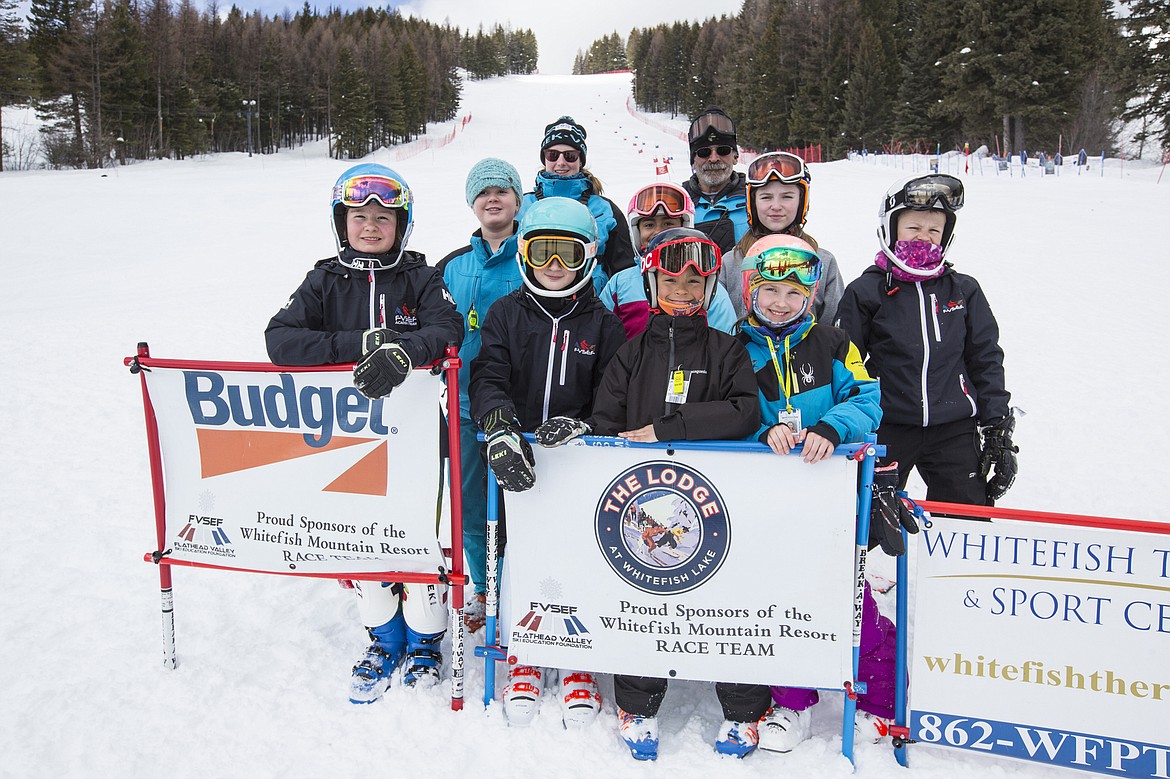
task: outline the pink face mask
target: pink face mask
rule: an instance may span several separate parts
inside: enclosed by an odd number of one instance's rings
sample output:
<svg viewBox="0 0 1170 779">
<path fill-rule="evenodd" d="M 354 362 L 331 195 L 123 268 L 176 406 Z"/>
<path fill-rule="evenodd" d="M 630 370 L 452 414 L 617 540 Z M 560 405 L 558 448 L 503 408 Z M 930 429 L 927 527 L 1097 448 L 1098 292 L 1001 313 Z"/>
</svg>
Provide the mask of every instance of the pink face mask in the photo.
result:
<svg viewBox="0 0 1170 779">
<path fill-rule="evenodd" d="M 906 282 L 915 282 L 937 277 L 944 271 L 942 248 L 927 241 L 906 241 L 898 240 L 894 247 L 894 255 L 903 266 L 926 273 L 914 274 L 908 273 L 896 263 L 891 267 L 885 252 L 879 251 L 875 258 L 875 263 L 883 269 L 890 270 L 894 278 Z"/>
</svg>

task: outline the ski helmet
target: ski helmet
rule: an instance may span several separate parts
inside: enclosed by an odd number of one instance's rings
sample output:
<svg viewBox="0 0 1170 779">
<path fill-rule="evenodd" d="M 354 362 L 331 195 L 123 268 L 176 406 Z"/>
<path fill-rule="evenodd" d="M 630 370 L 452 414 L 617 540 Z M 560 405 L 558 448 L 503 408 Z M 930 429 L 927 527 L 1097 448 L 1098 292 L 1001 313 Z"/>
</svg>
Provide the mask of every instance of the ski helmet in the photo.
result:
<svg viewBox="0 0 1170 779">
<path fill-rule="evenodd" d="M 340 263 L 357 270 L 382 270 L 395 267 L 401 258 L 413 228 L 413 194 L 407 182 L 393 170 L 380 164 L 364 163 L 348 168 L 337 180 L 333 188 L 331 206 L 331 217 Z M 349 245 L 346 223 L 346 208 L 360 207 L 371 201 L 398 212 L 395 242 L 390 251 L 375 255 L 362 253 Z"/>
<path fill-rule="evenodd" d="M 644 187 L 637 191 L 631 199 L 627 212 L 630 234 L 635 253 L 638 254 L 642 243 L 639 230 L 639 224 L 643 218 L 660 214 L 681 219 L 681 227 L 690 228 L 694 225 L 695 206 L 688 193 L 682 188 L 671 183 L 655 183 Z"/>
<path fill-rule="evenodd" d="M 803 159 L 796 155 L 786 152 L 768 152 L 757 157 L 749 164 L 746 176 L 746 199 L 748 222 L 753 231 L 759 233 L 767 231 L 758 215 L 755 201 L 756 191 L 772 181 L 798 186 L 799 194 L 796 216 L 784 232 L 792 233 L 801 229 L 806 222 L 809 203 L 809 187 L 811 180 L 811 174 Z"/>
<path fill-rule="evenodd" d="M 744 306 L 751 318 L 773 330 L 778 330 L 799 321 L 812 307 L 822 270 L 822 263 L 815 249 L 804 240 L 788 235 L 774 234 L 758 239 L 748 250 L 741 265 Z M 758 307 L 758 293 L 761 287 L 770 283 L 790 285 L 802 292 L 806 300 L 800 311 L 786 320 L 778 322 L 769 319 Z"/>
<path fill-rule="evenodd" d="M 965 197 L 963 184 L 958 178 L 945 174 L 927 174 L 901 179 L 889 188 L 879 208 L 879 226 L 877 230 L 881 250 L 892 263 L 912 277 L 927 278 L 937 275 L 942 262 L 953 240 L 956 221 L 956 212 L 963 207 Z M 941 253 L 939 264 L 929 268 L 914 268 L 896 256 L 897 224 L 902 212 L 907 210 L 926 211 L 935 210 L 945 214 L 945 224 L 940 245 Z"/>
<path fill-rule="evenodd" d="M 706 279 L 706 283 L 701 308 L 706 311 L 712 302 L 718 280 L 718 272 L 722 259 L 720 248 L 705 234 L 692 228 L 669 228 L 652 238 L 648 243 L 641 264 L 645 291 L 650 308 L 669 315 L 693 315 L 697 310 L 681 310 L 658 298 L 658 272 L 673 276 L 680 276 L 689 266 Z"/>
<path fill-rule="evenodd" d="M 572 296 L 592 281 L 592 275 L 597 263 L 597 226 L 592 214 L 585 205 L 574 199 L 553 196 L 538 200 L 525 211 L 519 222 L 517 260 L 524 284 L 537 296 L 562 298 Z M 577 272 L 579 277 L 564 290 L 548 290 L 535 278 L 534 269 L 545 267 L 555 259 L 567 270 Z"/>
</svg>

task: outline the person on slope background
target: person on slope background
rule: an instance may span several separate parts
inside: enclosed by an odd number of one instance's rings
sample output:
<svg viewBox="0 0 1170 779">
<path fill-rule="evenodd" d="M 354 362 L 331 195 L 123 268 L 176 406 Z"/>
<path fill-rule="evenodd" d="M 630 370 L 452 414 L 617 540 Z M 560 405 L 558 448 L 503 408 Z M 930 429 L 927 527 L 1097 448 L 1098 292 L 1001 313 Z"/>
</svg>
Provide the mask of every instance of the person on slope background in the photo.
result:
<svg viewBox="0 0 1170 779">
<path fill-rule="evenodd" d="M 596 222 L 598 234 L 598 264 L 594 271 L 595 288 L 599 293 L 608 280 L 619 271 L 632 265 L 633 251 L 624 214 L 617 205 L 602 195 L 603 189 L 601 182 L 586 167 L 586 130 L 570 116 L 563 116 L 546 126 L 540 150 L 542 169 L 537 173 L 534 190 L 524 195 L 520 213 L 521 217 L 532 204 L 548 197 L 564 197 L 579 201 L 588 207 Z"/>
<path fill-rule="evenodd" d="M 590 418 L 552 417 L 535 431 L 540 445 L 552 448 L 591 431 L 639 442 L 743 438 L 760 428 L 755 379 L 746 350 L 731 336 L 709 327 L 703 314 L 713 298 L 721 256 L 718 248 L 702 231 L 672 227 L 650 240 L 643 262 L 646 294 L 652 313 L 646 330 L 621 346 L 607 367 Z M 620 734 L 636 760 L 656 760 L 659 742 L 657 713 L 669 684 L 665 678 L 614 675 Z M 715 741 L 715 750 L 741 758 L 757 747 L 757 723 L 772 702 L 768 686 L 719 682 L 715 687 L 725 718 Z"/>
<path fill-rule="evenodd" d="M 744 174 L 733 170 L 739 159 L 735 124 L 727 114 L 717 107 L 711 107 L 695 118 L 689 127 L 688 136 L 692 176 L 681 185 L 696 205 L 695 228 L 707 234 L 719 247 L 722 254 L 728 254 L 748 229 Z"/>
<path fill-rule="evenodd" d="M 360 164 L 343 172 L 332 189 L 331 219 L 338 255 L 318 262 L 286 304 L 271 319 L 264 333 L 271 362 L 280 365 L 317 365 L 355 362 L 354 385 L 369 398 L 383 398 L 409 377 L 414 366 L 425 365 L 443 357 L 447 345 L 462 340 L 459 313 L 439 274 L 427 264 L 422 254 L 406 249 L 413 226 L 414 199 L 410 187 L 396 171 L 377 164 Z M 429 686 L 439 680 L 442 659 L 440 649 L 448 621 L 445 586 L 354 581 L 354 589 L 359 598 L 359 612 L 371 643 L 352 670 L 349 698 L 354 704 L 377 701 L 389 687 L 394 671 L 405 662 L 404 683 L 409 686 Z"/>
<path fill-rule="evenodd" d="M 626 337 L 620 321 L 598 302 L 592 280 L 596 257 L 597 226 L 587 207 L 575 200 L 553 196 L 531 205 L 519 223 L 518 240 L 523 287 L 493 303 L 483 324 L 481 349 L 471 365 L 471 413 L 486 435 L 488 463 L 504 490 L 519 492 L 533 487 L 537 478 L 531 447 L 523 436 L 553 416 L 588 417 L 592 412 L 594 395 L 605 367 Z M 505 715 L 511 725 L 528 725 L 534 717 L 544 693 L 544 670 L 532 666 L 512 665 L 502 695 Z M 562 670 L 559 674 L 559 697 L 564 725 L 577 728 L 593 721 L 602 702 L 592 674 Z M 511 625 L 505 614 L 501 625 Z M 507 643 L 506 628 L 500 640 Z M 505 560 L 504 579 L 509 569 Z"/>
<path fill-rule="evenodd" d="M 749 353 L 757 382 L 762 424 L 749 438 L 766 444 L 779 455 L 788 455 L 796 445 L 803 444 L 802 459 L 811 465 L 830 457 L 840 443 L 859 443 L 876 430 L 882 418 L 878 382 L 867 374 L 859 353 L 844 331 L 815 321 L 812 312 L 823 264 L 811 244 L 789 235 L 767 235 L 751 245 L 741 265 L 743 304 L 748 313 L 738 337 Z M 867 582 L 864 590 L 858 679 L 867 683 L 867 693 L 858 696 L 857 732 L 874 740 L 885 735 L 894 714 L 896 631 L 892 622 L 880 614 Z M 771 691 L 774 704 L 759 724 L 759 748 L 770 751 L 789 752 L 810 734 L 811 708 L 820 698 L 815 690 L 774 686 Z M 901 525 L 877 516 L 871 518 L 871 532 L 901 535 Z"/>
<path fill-rule="evenodd" d="M 480 351 L 483 322 L 492 303 L 521 287 L 521 276 L 515 261 L 517 255 L 516 222 L 522 196 L 520 175 L 512 165 L 501 159 L 485 158 L 470 168 L 465 185 L 465 198 L 480 226 L 472 235 L 468 245 L 452 251 L 438 263 L 437 267 L 453 296 L 462 319 L 459 380 L 463 542 L 475 593 L 465 606 L 464 621 L 469 630 L 477 632 L 485 624 L 487 479 L 485 446 L 476 439 L 479 429 L 473 420 L 470 401 L 471 363 Z"/>
<path fill-rule="evenodd" d="M 746 176 L 746 206 L 749 229 L 739 240 L 721 272 L 720 280 L 724 283 L 740 317 L 746 316 L 748 312 L 743 308 L 742 279 L 738 269 L 750 246 L 765 235 L 780 234 L 792 235 L 812 245 L 821 259 L 822 270 L 812 314 L 820 321 L 832 323 L 844 286 L 835 256 L 819 245 L 813 237 L 804 231 L 809 205 L 811 174 L 802 158 L 786 152 L 768 152 L 757 157 L 749 164 Z"/>
<path fill-rule="evenodd" d="M 650 306 L 646 297 L 640 264 L 647 242 L 666 229 L 693 226 L 695 209 L 690 197 L 682 188 L 670 183 L 656 183 L 641 187 L 631 199 L 628 210 L 629 231 L 633 246 L 637 247 L 636 266 L 624 269 L 610 278 L 600 296 L 602 303 L 622 320 L 628 339 L 644 331 L 650 315 Z M 719 284 L 710 308 L 706 313 L 710 326 L 730 334 L 736 325 L 736 314 L 725 289 Z"/>
<path fill-rule="evenodd" d="M 879 205 L 878 250 L 874 263 L 847 287 L 837 311 L 837 326 L 845 330 L 865 358 L 867 370 L 881 382 L 882 425 L 876 433 L 887 450 L 875 482 L 886 483 L 886 494 L 904 488 L 912 468 L 917 468 L 927 487 L 927 500 L 991 506 L 1012 486 L 1017 473 L 1017 450 L 1012 441 L 1015 421 L 1005 380 L 998 325 L 979 283 L 973 277 L 956 272 L 946 258 L 954 238 L 957 214 L 965 202 L 964 186 L 958 178 L 941 173 L 906 177 L 891 186 Z"/>
</svg>

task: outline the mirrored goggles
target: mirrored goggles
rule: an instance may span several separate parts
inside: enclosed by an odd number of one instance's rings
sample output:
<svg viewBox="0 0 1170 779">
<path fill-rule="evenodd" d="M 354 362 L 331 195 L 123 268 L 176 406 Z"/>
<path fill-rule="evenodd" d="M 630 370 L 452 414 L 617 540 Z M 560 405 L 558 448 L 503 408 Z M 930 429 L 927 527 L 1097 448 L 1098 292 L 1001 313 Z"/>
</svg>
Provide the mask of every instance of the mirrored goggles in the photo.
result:
<svg viewBox="0 0 1170 779">
<path fill-rule="evenodd" d="M 553 260 L 557 260 L 567 270 L 574 271 L 583 268 L 596 254 L 596 242 L 586 244 L 582 239 L 563 236 L 538 235 L 531 238 L 519 240 L 519 250 L 525 263 L 535 269 L 543 269 L 549 266 Z"/>
<path fill-rule="evenodd" d="M 734 150 L 733 146 L 727 145 L 712 146 L 700 148 L 694 151 L 695 156 L 701 159 L 707 159 L 714 153 L 720 156 L 730 156 Z"/>
<path fill-rule="evenodd" d="M 933 174 L 916 178 L 907 183 L 901 190 L 888 198 L 887 210 L 903 205 L 911 209 L 922 210 L 938 207 L 953 211 L 960 209 L 964 203 L 964 188 L 962 182 L 954 176 L 943 174 Z"/>
<path fill-rule="evenodd" d="M 759 156 L 749 164 L 746 175 L 747 183 L 754 185 L 762 185 L 773 179 L 790 185 L 809 178 L 808 170 L 802 158 L 786 152 L 779 152 Z"/>
<path fill-rule="evenodd" d="M 389 177 L 370 175 L 362 175 L 348 179 L 334 187 L 334 200 L 348 207 L 359 207 L 374 198 L 387 208 L 404 208 L 411 202 L 410 189 L 404 184 Z"/>
<path fill-rule="evenodd" d="M 691 125 L 689 133 L 689 141 L 694 141 L 703 137 L 713 130 L 720 135 L 736 136 L 736 130 L 731 118 L 722 113 L 713 112 L 699 116 Z"/>
<path fill-rule="evenodd" d="M 693 207 L 688 209 L 690 199 L 686 192 L 677 186 L 666 184 L 658 184 L 644 188 L 635 194 L 631 211 L 642 216 L 651 216 L 659 208 L 663 209 L 668 216 L 679 217 L 693 211 Z"/>
<path fill-rule="evenodd" d="M 675 241 L 671 241 L 655 247 L 647 256 L 644 267 L 655 268 L 669 275 L 677 276 L 683 273 L 688 267 L 692 267 L 700 276 L 708 276 L 717 271 L 721 261 L 721 252 L 716 244 L 708 240 L 701 240 L 694 238 L 688 238 Z"/>
<path fill-rule="evenodd" d="M 765 250 L 752 258 L 755 263 L 755 269 L 766 281 L 776 281 L 793 280 L 806 287 L 814 287 L 821 277 L 822 265 L 817 253 L 793 247 L 773 247 Z"/>
</svg>

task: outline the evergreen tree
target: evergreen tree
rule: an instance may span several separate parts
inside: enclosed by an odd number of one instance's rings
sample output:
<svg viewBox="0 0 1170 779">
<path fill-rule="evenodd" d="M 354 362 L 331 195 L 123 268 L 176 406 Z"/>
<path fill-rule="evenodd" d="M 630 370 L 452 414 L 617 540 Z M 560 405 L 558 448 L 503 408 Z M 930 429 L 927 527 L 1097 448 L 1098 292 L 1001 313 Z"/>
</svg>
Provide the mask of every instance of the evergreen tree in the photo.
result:
<svg viewBox="0 0 1170 779">
<path fill-rule="evenodd" d="M 1129 14 L 1124 20 L 1127 53 L 1124 73 L 1129 91 L 1134 100 L 1124 114 L 1125 119 L 1144 123 L 1138 141 L 1143 142 L 1150 137 L 1157 137 L 1163 149 L 1170 149 L 1170 6 L 1163 0 L 1122 0 Z"/>
<path fill-rule="evenodd" d="M 340 52 L 338 67 L 337 94 L 334 111 L 334 143 L 332 156 L 338 159 L 350 159 L 362 157 L 370 152 L 373 118 L 371 89 L 362 71 L 355 64 L 353 54 L 348 47 L 343 47 Z"/>
</svg>

